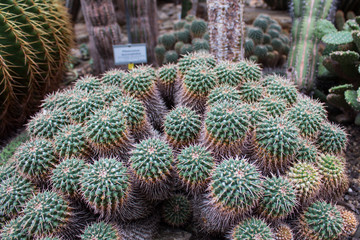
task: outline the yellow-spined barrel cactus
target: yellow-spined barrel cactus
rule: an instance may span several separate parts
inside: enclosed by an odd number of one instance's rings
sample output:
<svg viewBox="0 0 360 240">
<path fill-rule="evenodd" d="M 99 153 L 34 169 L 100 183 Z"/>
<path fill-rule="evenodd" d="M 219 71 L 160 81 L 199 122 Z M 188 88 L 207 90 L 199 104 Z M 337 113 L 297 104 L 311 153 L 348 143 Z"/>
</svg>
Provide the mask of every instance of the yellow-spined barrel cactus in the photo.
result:
<svg viewBox="0 0 360 240">
<path fill-rule="evenodd" d="M 0 4 L 0 110 L 0 139 L 5 137 L 14 129 L 24 123 L 27 117 L 36 111 L 41 99 L 43 98 L 45 94 L 57 88 L 62 78 L 62 71 L 65 65 L 72 42 L 72 34 L 71 27 L 67 11 L 60 0 L 44 0 L 40 1 L 20 0 L 3 0 Z"/>
</svg>

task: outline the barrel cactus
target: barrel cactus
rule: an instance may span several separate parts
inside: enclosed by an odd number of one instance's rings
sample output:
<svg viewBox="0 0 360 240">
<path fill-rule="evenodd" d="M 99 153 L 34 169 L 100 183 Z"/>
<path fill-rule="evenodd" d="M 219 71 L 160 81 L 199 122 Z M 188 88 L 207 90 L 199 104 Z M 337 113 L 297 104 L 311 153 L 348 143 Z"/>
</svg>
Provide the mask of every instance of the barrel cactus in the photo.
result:
<svg viewBox="0 0 360 240">
<path fill-rule="evenodd" d="M 2 24 L 1 36 L 5 37 L 1 40 L 1 76 L 0 87 L 3 91 L 0 94 L 0 110 L 2 113 L 0 117 L 0 139 L 5 138 L 7 134 L 23 124 L 28 116 L 36 112 L 41 100 L 48 93 L 57 89 L 62 80 L 62 73 L 65 67 L 72 44 L 72 33 L 70 21 L 67 10 L 63 5 L 62 1 L 54 0 L 43 2 L 27 2 L 7 0 L 1 3 L 2 10 L 0 16 Z"/>
</svg>

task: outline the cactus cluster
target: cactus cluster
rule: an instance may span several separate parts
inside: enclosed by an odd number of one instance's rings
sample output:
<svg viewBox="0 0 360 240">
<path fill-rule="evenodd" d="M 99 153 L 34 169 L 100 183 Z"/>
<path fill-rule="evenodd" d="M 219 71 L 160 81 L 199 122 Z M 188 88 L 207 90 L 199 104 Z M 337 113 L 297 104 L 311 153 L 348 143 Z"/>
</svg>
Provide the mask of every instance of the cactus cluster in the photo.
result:
<svg viewBox="0 0 360 240">
<path fill-rule="evenodd" d="M 178 59 L 187 54 L 192 52 L 201 51 L 210 51 L 209 36 L 207 32 L 207 24 L 204 20 L 196 18 L 192 16 L 188 16 L 186 19 L 178 21 L 174 25 L 174 32 L 166 33 L 158 37 L 158 44 L 155 48 L 155 53 L 157 61 L 159 65 L 171 63 L 177 63 Z"/>
<path fill-rule="evenodd" d="M 325 120 L 326 112 L 321 104 L 297 92 L 294 85 L 276 74 L 262 78 L 260 66 L 250 61 L 217 63 L 211 54 L 193 53 L 184 57 L 177 65 L 167 66 L 159 71 L 143 66 L 130 71 L 106 74 L 96 84 L 93 77 L 79 80 L 72 89 L 50 95 L 43 110 L 27 124 L 31 138 L 20 146 L 8 165 L 0 167 L 0 217 L 2 221 L 1 239 L 120 239 L 133 240 L 154 239 L 159 222 L 178 227 L 192 226 L 197 234 L 207 236 L 211 235 L 236 239 L 293 239 L 299 237 L 311 240 L 344 238 L 354 233 L 357 223 L 353 213 L 326 201 L 340 197 L 348 187 L 345 160 L 341 157 L 348 139 L 343 129 Z M 161 121 L 153 121 L 159 103 L 165 111 Z M 72 100 L 59 103 L 57 95 L 69 94 Z M 110 88 L 119 93 L 112 99 L 105 92 Z M 177 90 L 173 91 L 167 87 L 176 82 Z M 159 131 L 153 128 L 160 123 Z M 109 75 L 115 78 L 109 82 Z"/>
<path fill-rule="evenodd" d="M 247 58 L 262 64 L 263 67 L 271 67 L 269 68 L 282 67 L 286 62 L 287 58 L 290 48 L 290 41 L 287 35 L 282 32 L 282 28 L 280 24 L 269 16 L 264 14 L 261 14 L 253 21 L 252 25 L 247 27 L 246 35 L 247 37 L 244 42 L 245 56 Z"/>
<path fill-rule="evenodd" d="M 337 119 L 345 115 L 345 118 L 343 117 L 346 121 L 355 121 L 356 124 L 360 124 L 360 111 L 359 90 L 360 84 L 359 80 L 360 76 L 359 60 L 360 56 L 360 15 L 340 24 L 337 19 L 344 16 L 337 16 L 342 12 L 336 12 L 337 24 L 341 30 L 337 30 L 331 22 L 324 20 L 317 24 L 316 29 L 317 37 L 326 44 L 326 46 L 322 54 L 320 67 L 319 68 L 319 76 L 320 82 L 317 87 L 318 92 L 322 95 L 326 95 L 326 100 L 328 104 L 340 110 L 342 113 Z M 320 84 L 325 81 L 332 84 Z"/>
</svg>

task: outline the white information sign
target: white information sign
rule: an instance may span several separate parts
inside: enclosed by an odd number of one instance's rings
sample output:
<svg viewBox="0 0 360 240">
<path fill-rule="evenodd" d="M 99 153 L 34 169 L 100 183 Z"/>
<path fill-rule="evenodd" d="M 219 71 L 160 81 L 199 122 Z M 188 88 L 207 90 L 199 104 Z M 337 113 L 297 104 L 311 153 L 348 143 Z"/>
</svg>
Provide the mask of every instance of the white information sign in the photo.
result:
<svg viewBox="0 0 360 240">
<path fill-rule="evenodd" d="M 136 64 L 141 63 L 147 63 L 147 61 L 146 44 L 129 44 L 125 45 L 114 45 L 113 47 L 114 53 L 115 65 L 124 65 L 132 63 Z"/>
</svg>

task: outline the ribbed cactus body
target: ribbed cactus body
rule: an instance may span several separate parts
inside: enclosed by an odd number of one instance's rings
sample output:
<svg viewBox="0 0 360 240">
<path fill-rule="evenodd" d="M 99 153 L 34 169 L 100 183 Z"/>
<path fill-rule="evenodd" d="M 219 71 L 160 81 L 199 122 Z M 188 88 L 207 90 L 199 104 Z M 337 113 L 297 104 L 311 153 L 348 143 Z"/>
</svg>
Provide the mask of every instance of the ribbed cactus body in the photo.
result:
<svg viewBox="0 0 360 240">
<path fill-rule="evenodd" d="M 0 129 L 0 138 L 4 138 L 6 133 L 12 130 L 15 126 L 19 126 L 24 123 L 26 117 L 35 112 L 45 94 L 56 89 L 61 81 L 64 68 L 72 42 L 72 36 L 70 23 L 67 11 L 60 0 L 51 0 L 42 2 L 6 0 L 1 2 L 0 7 L 2 10 L 0 14 L 1 23 L 1 34 L 3 37 L 0 41 L 1 48 L 0 52 L 1 58 L 0 88 L 4 90 L 0 92 L 0 110 L 2 113 L 0 117 L 1 122 Z"/>
<path fill-rule="evenodd" d="M 231 240 L 250 240 L 255 239 L 270 240 L 274 239 L 274 235 L 272 231 L 266 222 L 260 219 L 252 218 L 243 221 L 234 227 L 231 234 Z"/>
</svg>

